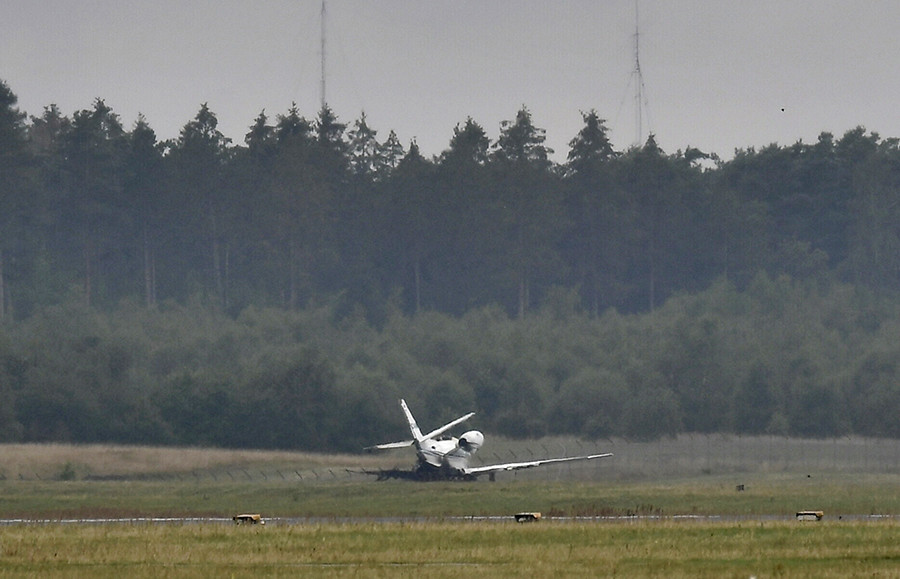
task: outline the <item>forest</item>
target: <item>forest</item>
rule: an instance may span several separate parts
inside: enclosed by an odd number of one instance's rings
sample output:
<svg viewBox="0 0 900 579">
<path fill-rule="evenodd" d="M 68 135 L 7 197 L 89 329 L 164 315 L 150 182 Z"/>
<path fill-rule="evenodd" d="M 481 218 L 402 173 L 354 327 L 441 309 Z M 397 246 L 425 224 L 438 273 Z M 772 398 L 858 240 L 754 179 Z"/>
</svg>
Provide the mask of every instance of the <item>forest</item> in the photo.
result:
<svg viewBox="0 0 900 579">
<path fill-rule="evenodd" d="M 666 154 L 652 135 L 640 146 L 615 151 L 597 111 L 582 112 L 583 126 L 571 139 L 564 163 L 554 162 L 543 131 L 524 106 L 500 125 L 496 141 L 471 117 L 450 128 L 448 148 L 430 160 L 390 132 L 381 140 L 364 115 L 346 124 L 327 106 L 308 118 L 293 106 L 272 120 L 263 112 L 249 124 L 242 145 L 219 133 L 215 113 L 204 103 L 175 139 L 161 140 L 142 116 L 128 129 L 102 98 L 68 117 L 52 103 L 36 117 L 19 110 L 13 89 L 0 80 L 0 441 L 116 442 L 349 451 L 403 434 L 396 398 L 406 397 L 422 423 L 437 423 L 474 409 L 478 428 L 516 438 L 560 434 L 595 439 L 617 436 L 645 440 L 691 432 L 833 437 L 848 434 L 900 438 L 900 141 L 857 127 L 838 137 L 823 131 L 816 142 L 738 149 L 729 160 L 691 147 Z"/>
</svg>

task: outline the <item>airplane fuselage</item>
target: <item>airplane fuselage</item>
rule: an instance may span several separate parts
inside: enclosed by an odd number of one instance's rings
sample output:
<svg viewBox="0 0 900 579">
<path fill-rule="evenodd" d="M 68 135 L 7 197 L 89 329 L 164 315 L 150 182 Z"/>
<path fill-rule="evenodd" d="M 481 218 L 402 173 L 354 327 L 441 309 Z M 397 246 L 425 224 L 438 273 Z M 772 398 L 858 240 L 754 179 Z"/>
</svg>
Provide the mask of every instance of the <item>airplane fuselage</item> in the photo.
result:
<svg viewBox="0 0 900 579">
<path fill-rule="evenodd" d="M 418 458 L 421 466 L 454 471 L 463 474 L 468 467 L 470 458 L 476 453 L 483 443 L 484 437 L 482 433 L 476 430 L 466 432 L 460 437 L 446 437 L 438 439 L 425 439 L 416 444 Z"/>
</svg>

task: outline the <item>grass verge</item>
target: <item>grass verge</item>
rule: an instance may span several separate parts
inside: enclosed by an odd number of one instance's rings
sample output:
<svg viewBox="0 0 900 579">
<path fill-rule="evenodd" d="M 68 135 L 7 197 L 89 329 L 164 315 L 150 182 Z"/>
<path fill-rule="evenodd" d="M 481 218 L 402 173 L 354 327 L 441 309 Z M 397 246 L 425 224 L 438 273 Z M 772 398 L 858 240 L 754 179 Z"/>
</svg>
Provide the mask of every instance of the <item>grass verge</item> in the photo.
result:
<svg viewBox="0 0 900 579">
<path fill-rule="evenodd" d="M 157 481 L 0 481 L 0 518 L 44 518 L 186 516 L 233 516 L 237 511 L 262 513 L 266 517 L 426 517 L 510 515 L 519 511 L 539 511 L 552 516 L 693 515 L 754 516 L 785 516 L 807 509 L 824 510 L 830 519 L 845 515 L 900 515 L 900 495 L 896 475 L 839 475 L 816 478 L 794 475 L 756 475 L 742 478 L 744 491 L 738 491 L 733 477 L 703 477 L 655 482 L 580 482 L 508 481 L 463 483 L 418 483 L 403 481 L 322 482 L 276 481 L 263 482 Z"/>
<path fill-rule="evenodd" d="M 130 578 L 169 576 L 263 576 L 372 577 L 394 576 L 453 577 L 489 574 L 493 577 L 585 577 L 608 576 L 649 577 L 781 577 L 893 577 L 900 562 L 896 523 L 803 522 L 582 524 L 578 523 L 541 523 L 537 524 L 432 522 L 428 523 L 359 523 L 237 527 L 225 525 L 65 525 L 19 526 L 2 529 L 0 576 L 113 577 L 127 573 Z"/>
</svg>

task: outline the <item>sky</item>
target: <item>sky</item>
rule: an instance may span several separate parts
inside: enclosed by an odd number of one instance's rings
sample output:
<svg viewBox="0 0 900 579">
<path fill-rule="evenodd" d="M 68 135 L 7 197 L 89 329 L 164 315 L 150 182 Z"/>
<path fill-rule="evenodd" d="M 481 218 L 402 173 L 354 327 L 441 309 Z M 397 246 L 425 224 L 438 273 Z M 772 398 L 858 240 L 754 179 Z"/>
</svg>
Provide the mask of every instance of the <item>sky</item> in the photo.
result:
<svg viewBox="0 0 900 579">
<path fill-rule="evenodd" d="M 884 137 L 900 137 L 900 33 L 900 2 L 893 0 L 638 0 L 640 83 L 635 71 L 635 0 L 328 0 L 325 21 L 325 100 L 343 123 L 351 124 L 363 114 L 382 142 L 393 129 L 406 148 L 414 139 L 425 156 L 438 155 L 449 146 L 454 127 L 471 117 L 495 140 L 503 121 L 512 120 L 524 105 L 536 126 L 544 129 L 555 160 L 564 162 L 571 140 L 583 126 L 582 113 L 594 110 L 605 120 L 614 146 L 621 151 L 653 134 L 667 154 L 690 146 L 729 159 L 736 149 L 816 141 L 823 130 L 838 136 L 859 125 Z M 272 122 L 296 103 L 302 116 L 314 119 L 321 105 L 321 0 L 0 0 L 0 77 L 18 97 L 19 110 L 38 117 L 52 103 L 70 116 L 102 97 L 129 130 L 141 113 L 161 140 L 175 138 L 205 102 L 217 116 L 220 130 L 239 145 L 262 110 Z"/>
</svg>

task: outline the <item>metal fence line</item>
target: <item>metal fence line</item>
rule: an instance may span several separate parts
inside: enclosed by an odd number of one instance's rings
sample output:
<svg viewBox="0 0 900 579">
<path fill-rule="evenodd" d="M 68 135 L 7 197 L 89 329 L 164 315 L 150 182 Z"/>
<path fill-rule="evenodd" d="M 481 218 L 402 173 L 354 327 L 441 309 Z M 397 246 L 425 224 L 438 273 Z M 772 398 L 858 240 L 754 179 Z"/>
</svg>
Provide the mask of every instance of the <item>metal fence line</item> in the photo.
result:
<svg viewBox="0 0 900 579">
<path fill-rule="evenodd" d="M 770 436 L 746 437 L 715 434 L 694 434 L 643 442 L 618 439 L 595 441 L 554 438 L 535 440 L 492 439 L 490 449 L 474 457 L 474 464 L 482 465 L 513 460 L 552 458 L 562 456 L 613 452 L 614 457 L 593 461 L 565 463 L 539 468 L 498 474 L 498 480 L 575 480 L 596 481 L 622 479 L 661 479 L 672 477 L 761 473 L 838 474 L 870 473 L 875 474 L 900 474 L 900 440 L 845 437 L 813 440 Z M 46 481 L 51 480 L 124 480 L 214 482 L 289 482 L 308 483 L 373 479 L 360 467 L 341 465 L 306 468 L 289 465 L 269 468 L 215 468 L 177 472 L 100 476 L 72 473 L 70 464 L 57 475 L 33 472 L 4 472 L 0 464 L 0 480 Z M 391 456 L 396 464 L 413 466 L 415 458 L 411 454 Z"/>
</svg>

